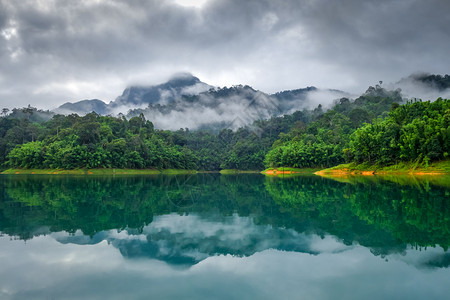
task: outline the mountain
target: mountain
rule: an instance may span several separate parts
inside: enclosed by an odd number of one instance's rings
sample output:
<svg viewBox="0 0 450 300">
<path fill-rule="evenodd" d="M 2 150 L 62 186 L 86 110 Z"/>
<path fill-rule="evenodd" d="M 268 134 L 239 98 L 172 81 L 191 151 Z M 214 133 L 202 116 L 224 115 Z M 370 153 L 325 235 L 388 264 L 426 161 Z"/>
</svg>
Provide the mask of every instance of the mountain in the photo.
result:
<svg viewBox="0 0 450 300">
<path fill-rule="evenodd" d="M 174 76 L 168 82 L 159 85 L 146 87 L 147 86 L 132 86 L 125 89 L 122 95 L 116 98 L 116 100 L 111 103 L 111 107 L 114 108 L 122 106 L 139 106 L 153 104 L 167 104 L 172 102 L 184 95 L 194 95 L 212 88 L 212 86 L 202 82 L 198 78 L 187 73 L 182 73 Z"/>
<path fill-rule="evenodd" d="M 80 115 L 84 115 L 93 111 L 101 115 L 105 115 L 109 113 L 108 105 L 104 102 L 98 99 L 93 99 L 89 100 L 82 100 L 74 103 L 68 102 L 55 109 L 54 112 L 62 114 L 68 114 L 75 113 Z"/>
<path fill-rule="evenodd" d="M 306 99 L 307 96 L 309 92 L 313 92 L 319 90 L 315 87 L 308 87 L 303 89 L 289 90 L 278 92 L 272 95 L 274 97 L 281 101 L 290 101 L 298 99 Z"/>
<path fill-rule="evenodd" d="M 156 128 L 176 130 L 180 128 L 197 129 L 201 128 L 218 129 L 226 128 L 235 129 L 250 124 L 254 121 L 290 113 L 308 108 L 314 108 L 320 103 L 330 103 L 334 100 L 349 95 L 340 91 L 320 90 L 314 87 L 285 91 L 270 95 L 254 89 L 247 85 L 238 85 L 230 87 L 218 88 L 205 83 L 193 75 L 186 73 L 176 75 L 166 82 L 158 85 L 148 86 L 131 86 L 125 89 L 123 93 L 113 101 L 107 104 L 97 99 L 64 104 L 54 111 L 65 114 L 76 113 L 82 115 L 94 111 L 102 115 L 112 114 L 113 115 L 124 114 L 129 118 L 142 114 L 149 120 L 153 122 Z"/>
<path fill-rule="evenodd" d="M 180 73 L 171 78 L 168 82 L 159 85 L 149 86 L 131 86 L 125 89 L 122 94 L 113 101 L 108 104 L 98 99 L 84 100 L 73 103 L 68 102 L 55 109 L 54 112 L 64 114 L 69 114 L 74 113 L 82 115 L 89 113 L 93 111 L 101 115 L 126 113 L 130 110 L 138 108 L 144 108 L 149 105 L 156 104 L 165 105 L 173 102 L 183 96 L 194 95 L 212 88 L 212 86 L 202 82 L 198 78 L 186 73 Z"/>
<path fill-rule="evenodd" d="M 127 117 L 133 117 L 142 114 L 154 123 L 155 127 L 174 130 L 181 128 L 198 129 L 214 129 L 219 130 L 224 128 L 235 129 L 251 124 L 256 120 L 267 119 L 307 108 L 314 102 L 314 96 L 319 90 L 313 87 L 300 90 L 294 90 L 272 95 L 256 90 L 249 86 L 237 85 L 232 87 L 212 88 L 199 94 L 187 95 L 182 95 L 165 104 L 161 104 L 162 100 L 143 108 L 133 109 L 128 112 Z M 327 91 L 329 98 L 325 101 L 329 103 L 338 98 L 345 94 Z"/>
</svg>

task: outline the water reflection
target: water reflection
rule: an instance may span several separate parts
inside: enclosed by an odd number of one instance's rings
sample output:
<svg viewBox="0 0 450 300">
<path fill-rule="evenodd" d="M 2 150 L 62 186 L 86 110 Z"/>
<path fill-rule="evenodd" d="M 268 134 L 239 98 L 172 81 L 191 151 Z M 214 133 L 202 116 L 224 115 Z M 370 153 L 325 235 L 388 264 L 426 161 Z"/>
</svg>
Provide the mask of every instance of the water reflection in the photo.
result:
<svg viewBox="0 0 450 300">
<path fill-rule="evenodd" d="M 343 178 L 338 181 L 320 177 L 268 178 L 258 175 L 221 176 L 216 174 L 179 176 L 103 177 L 0 176 L 0 261 L 0 299 L 146 299 L 150 298 L 215 299 L 319 299 L 442 298 L 448 295 L 450 221 L 449 190 L 446 186 L 427 181 L 363 179 Z"/>
<path fill-rule="evenodd" d="M 64 231 L 71 233 L 79 231 L 88 236 L 93 237 L 106 230 L 134 229 L 137 233 L 143 233 L 145 228 L 151 228 L 155 218 L 167 215 L 193 215 L 211 226 L 216 223 L 224 230 L 239 217 L 251 217 L 252 222 L 270 230 L 260 234 L 261 238 L 272 235 L 290 237 L 288 232 L 324 235 L 332 234 L 349 246 L 356 243 L 369 247 L 374 254 L 381 255 L 404 251 L 408 244 L 420 247 L 440 245 L 446 249 L 450 244 L 450 207 L 447 202 L 449 192 L 447 188 L 426 183 L 424 188 L 418 188 L 416 183 L 410 185 L 389 181 L 368 181 L 344 183 L 318 177 L 272 178 L 256 175 L 222 176 L 215 174 L 137 177 L 94 177 L 0 176 L 1 197 L 0 202 L 0 231 L 26 240 L 44 233 Z M 250 255 L 263 249 L 256 246 L 259 242 L 256 237 L 254 244 L 239 248 L 239 244 L 235 240 L 224 246 L 217 232 L 210 243 L 219 246 L 223 251 L 212 250 L 207 252 L 223 254 Z M 285 246 L 277 245 L 272 242 L 265 247 L 286 250 L 297 249 L 293 246 Z M 199 224 L 184 224 L 184 228 L 195 227 Z M 183 242 L 175 239 L 173 245 Z M 161 230 L 158 237 L 162 237 L 165 233 Z M 190 244 L 180 236 L 184 243 Z"/>
<path fill-rule="evenodd" d="M 220 255 L 247 256 L 269 249 L 315 254 L 319 253 L 318 249 L 311 248 L 311 237 L 291 229 L 277 228 L 267 225 L 255 225 L 252 218 L 235 216 L 204 219 L 196 215 L 182 216 L 172 214 L 166 216 L 156 217 L 152 223 L 139 232 L 133 230 L 115 231 L 103 231 L 91 237 L 83 235 L 78 232 L 74 235 L 66 235 L 55 239 L 62 243 L 87 244 L 96 244 L 105 240 L 118 249 L 125 258 L 140 258 L 144 257 L 162 260 L 170 264 L 191 266 L 211 256 Z"/>
<path fill-rule="evenodd" d="M 448 269 L 436 268 L 420 271 L 442 256 L 443 251 L 440 247 L 422 251 L 408 249 L 401 255 L 395 254 L 387 255 L 384 261 L 371 254 L 367 248 L 357 245 L 348 246 L 327 235 L 323 239 L 316 235 L 306 236 L 307 248 L 316 250 L 321 255 L 312 255 L 308 253 L 266 250 L 247 257 L 224 255 L 211 256 L 190 268 L 179 269 L 155 259 L 124 259 L 117 248 L 112 246 L 105 240 L 93 245 L 64 244 L 56 241 L 69 237 L 67 233 L 62 232 L 33 238 L 25 243 L 21 240 L 11 241 L 6 237 L 0 237 L 0 261 L 2 265 L 0 272 L 0 299 L 7 299 L 197 299 L 361 299 L 416 299 L 445 298 L 448 294 Z M 113 230 L 107 234 L 123 241 L 127 240 L 126 236 Z M 9 253 L 6 260 L 4 253 Z"/>
</svg>

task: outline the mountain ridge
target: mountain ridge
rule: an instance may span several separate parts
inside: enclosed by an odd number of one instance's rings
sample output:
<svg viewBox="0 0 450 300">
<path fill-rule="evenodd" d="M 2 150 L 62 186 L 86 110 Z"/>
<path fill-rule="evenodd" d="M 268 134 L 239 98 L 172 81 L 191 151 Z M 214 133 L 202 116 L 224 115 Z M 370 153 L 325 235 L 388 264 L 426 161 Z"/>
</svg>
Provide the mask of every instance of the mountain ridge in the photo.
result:
<svg viewBox="0 0 450 300">
<path fill-rule="evenodd" d="M 256 120 L 269 118 L 292 113 L 298 110 L 314 109 L 320 105 L 325 109 L 343 98 L 351 98 L 350 94 L 340 90 L 332 89 L 322 89 L 312 86 L 296 89 L 282 91 L 271 94 L 255 89 L 248 85 L 236 85 L 229 87 L 216 87 L 203 82 L 197 77 L 189 73 L 178 73 L 171 77 L 168 81 L 154 85 L 130 85 L 121 94 L 108 104 L 98 99 L 84 100 L 72 103 L 68 101 L 53 111 L 64 114 L 76 113 L 82 116 L 93 111 L 101 115 L 123 115 L 130 118 L 141 114 L 153 122 L 156 128 L 174 130 L 181 128 L 199 129 L 209 127 L 218 129 L 227 128 L 236 129 L 250 124 Z M 444 97 L 450 97 L 450 76 L 432 75 L 425 73 L 418 73 L 402 79 L 396 83 L 388 85 L 388 89 L 400 90 L 405 98 L 413 97 L 422 99 Z"/>
<path fill-rule="evenodd" d="M 76 113 L 82 115 L 93 111 L 101 115 L 117 115 L 122 114 L 129 118 L 142 114 L 148 119 L 155 123 L 156 127 L 166 129 L 175 129 L 188 127 L 194 129 L 212 125 L 218 127 L 229 126 L 233 129 L 250 124 L 256 120 L 293 112 L 293 111 L 309 108 L 311 95 L 320 91 L 326 91 L 330 93 L 335 93 L 336 99 L 349 94 L 341 91 L 321 90 L 313 86 L 299 89 L 282 91 L 274 94 L 269 94 L 255 89 L 248 85 L 237 85 L 229 87 L 215 87 L 203 82 L 197 77 L 189 73 L 179 73 L 170 78 L 167 82 L 155 85 L 133 85 L 126 88 L 122 94 L 108 104 L 102 100 L 96 99 L 65 103 L 53 111 L 65 114 Z"/>
</svg>

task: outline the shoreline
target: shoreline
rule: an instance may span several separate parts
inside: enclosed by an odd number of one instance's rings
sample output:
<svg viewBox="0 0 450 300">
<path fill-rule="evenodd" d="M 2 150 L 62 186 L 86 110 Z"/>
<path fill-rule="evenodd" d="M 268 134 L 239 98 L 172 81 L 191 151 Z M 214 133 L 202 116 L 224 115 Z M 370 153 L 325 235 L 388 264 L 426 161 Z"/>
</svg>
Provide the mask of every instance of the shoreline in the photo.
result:
<svg viewBox="0 0 450 300">
<path fill-rule="evenodd" d="M 283 177 L 287 175 L 288 176 L 292 175 L 292 176 L 300 174 L 315 174 L 316 172 L 320 172 L 320 168 L 297 168 L 286 167 L 282 167 L 278 168 L 269 168 L 259 173 L 269 176 L 277 176 L 282 175 Z"/>
<path fill-rule="evenodd" d="M 114 175 L 158 175 L 162 174 L 169 175 L 195 174 L 200 173 L 200 171 L 192 170 L 187 170 L 169 169 L 165 170 L 149 169 L 127 169 L 107 168 L 102 169 L 77 169 L 73 170 L 55 169 L 10 169 L 0 172 L 0 174 L 7 175 Z"/>
<path fill-rule="evenodd" d="M 423 176 L 441 176 L 450 175 L 450 159 L 445 161 L 435 162 L 427 166 L 423 166 L 416 163 L 400 163 L 396 165 L 388 166 L 383 166 L 364 164 L 354 164 L 356 163 L 342 164 L 328 169 L 310 168 L 295 168 L 289 167 L 269 168 L 263 171 L 255 170 L 249 170 L 227 169 L 211 171 L 199 170 L 167 169 L 163 170 L 153 169 L 124 169 L 112 168 L 90 169 L 76 169 L 72 170 L 56 169 L 8 169 L 0 172 L 0 174 L 7 175 L 114 175 L 168 175 L 199 174 L 216 173 L 224 175 L 251 174 L 261 174 L 272 177 L 284 177 L 300 175 L 315 175 L 325 177 L 364 176 L 406 175 Z"/>
<path fill-rule="evenodd" d="M 416 163 L 401 163 L 389 166 L 383 166 L 364 164 L 354 164 L 356 163 L 343 164 L 313 173 L 320 176 L 345 176 L 349 175 L 356 176 L 365 176 L 388 175 L 403 175 L 426 176 L 441 176 L 450 175 L 450 160 L 444 160 L 446 161 L 434 162 L 427 166 L 420 165 Z"/>
</svg>

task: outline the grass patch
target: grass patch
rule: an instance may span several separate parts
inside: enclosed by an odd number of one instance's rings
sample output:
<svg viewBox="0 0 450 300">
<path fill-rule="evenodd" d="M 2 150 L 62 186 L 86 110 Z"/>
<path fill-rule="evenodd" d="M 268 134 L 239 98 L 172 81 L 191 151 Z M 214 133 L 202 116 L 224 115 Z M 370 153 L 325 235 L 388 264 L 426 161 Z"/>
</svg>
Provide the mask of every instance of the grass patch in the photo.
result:
<svg viewBox="0 0 450 300">
<path fill-rule="evenodd" d="M 87 175 L 87 170 L 81 169 L 72 170 L 50 169 L 8 169 L 0 173 L 3 174 L 23 174 L 27 175 L 31 174 L 44 175 L 50 174 L 53 175 L 64 175 L 68 174 L 73 175 Z"/>
<path fill-rule="evenodd" d="M 73 170 L 51 169 L 9 169 L 0 173 L 3 174 L 22 174 L 29 175 L 33 174 L 40 175 L 49 175 L 47 174 L 56 175 L 145 175 L 168 174 L 194 174 L 198 172 L 194 170 L 182 170 L 170 169 L 166 170 L 148 169 L 125 169 L 105 168 L 100 169 L 77 169 Z"/>
<path fill-rule="evenodd" d="M 192 170 L 174 169 L 165 169 L 160 171 L 161 174 L 170 175 L 187 174 L 196 174 L 197 172 L 196 170 Z"/>
<path fill-rule="evenodd" d="M 397 164 L 388 166 L 383 166 L 375 164 L 366 163 L 360 164 L 353 163 L 343 164 L 317 172 L 318 175 L 340 175 L 349 174 L 360 175 L 379 174 L 377 175 L 386 174 L 405 174 L 428 175 L 450 174 L 450 160 L 445 160 L 426 164 L 423 162 L 421 163 L 417 162 L 401 162 Z"/>
<path fill-rule="evenodd" d="M 269 168 L 261 172 L 262 173 L 266 175 L 272 176 L 276 176 L 283 175 L 283 176 L 295 174 L 313 174 L 320 169 L 308 168 L 301 168 L 285 167 L 281 167 L 279 168 Z"/>
</svg>

